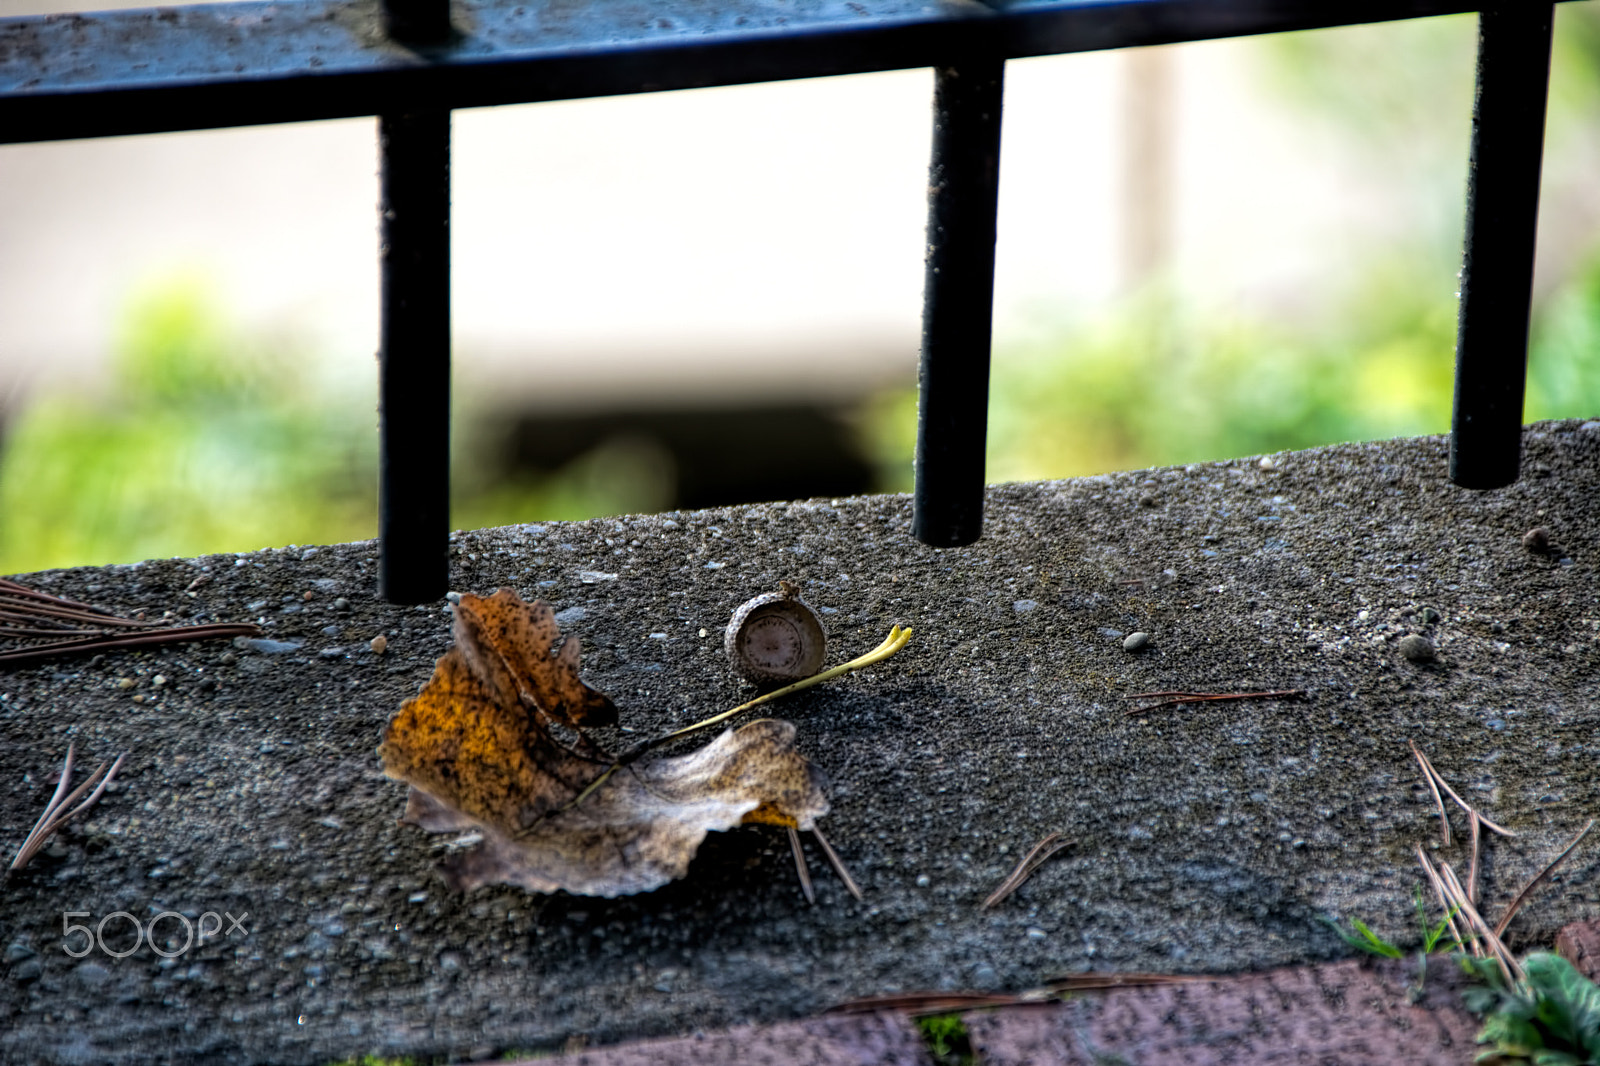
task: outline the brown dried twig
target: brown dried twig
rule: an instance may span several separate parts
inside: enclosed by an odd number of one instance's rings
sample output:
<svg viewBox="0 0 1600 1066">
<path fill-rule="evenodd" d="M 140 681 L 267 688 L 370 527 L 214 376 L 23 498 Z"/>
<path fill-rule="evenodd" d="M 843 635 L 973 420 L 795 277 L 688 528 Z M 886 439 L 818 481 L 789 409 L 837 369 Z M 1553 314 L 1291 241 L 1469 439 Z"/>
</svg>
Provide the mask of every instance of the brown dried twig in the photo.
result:
<svg viewBox="0 0 1600 1066">
<path fill-rule="evenodd" d="M 1446 863 L 1439 863 L 1439 871 L 1448 896 L 1453 904 L 1465 918 L 1472 932 L 1483 939 L 1484 944 L 1497 960 L 1508 984 L 1526 978 L 1522 968 L 1496 932 L 1490 928 L 1468 896 L 1451 866 Z"/>
<path fill-rule="evenodd" d="M 60 655 L 89 653 L 125 647 L 138 647 L 237 636 L 260 636 L 261 630 L 253 623 L 213 623 L 184 626 L 171 626 L 141 618 L 124 618 L 98 607 L 40 592 L 0 577 L 0 666 L 33 663 Z"/>
<path fill-rule="evenodd" d="M 811 880 L 808 867 L 802 848 L 797 829 L 792 825 L 787 827 L 788 835 L 796 865 L 797 872 L 805 898 L 809 904 L 815 904 L 815 893 Z"/>
<path fill-rule="evenodd" d="M 914 1016 L 993 1007 L 1037 1005 L 1055 1002 L 1065 993 L 1141 987 L 1157 987 L 1214 980 L 1208 975 L 1181 975 L 1146 973 L 1083 973 L 1051 980 L 1047 985 L 1014 993 L 914 992 L 847 1000 L 829 1009 L 826 1013 L 864 1013 L 891 1010 Z"/>
<path fill-rule="evenodd" d="M 1445 916 L 1447 924 L 1456 943 L 1469 948 L 1475 956 L 1482 957 L 1475 938 L 1470 941 L 1462 937 L 1455 921 L 1456 908 L 1450 903 L 1448 893 L 1439 875 L 1435 870 L 1420 845 L 1416 845 L 1416 854 L 1435 892 Z"/>
<path fill-rule="evenodd" d="M 127 753 L 120 754 L 108 769 L 104 762 L 86 780 L 66 796 L 72 773 L 75 745 L 70 745 L 56 789 L 44 812 L 26 839 L 6 871 L 6 876 L 23 868 L 61 827 L 74 818 L 90 809 L 100 798 L 124 761 Z M 99 784 L 85 800 L 73 807 L 85 791 L 96 785 L 96 780 Z"/>
<path fill-rule="evenodd" d="M 1410 746 L 1427 776 L 1437 783 L 1469 816 L 1476 816 L 1486 828 L 1506 837 L 1515 837 L 1516 833 L 1500 826 L 1476 812 L 1442 777 L 1412 740 Z"/>
<path fill-rule="evenodd" d="M 1441 787 L 1468 816 L 1471 846 L 1466 895 L 1475 905 L 1479 899 L 1478 880 L 1481 837 L 1480 826 L 1490 829 L 1506 837 L 1514 837 L 1515 833 L 1500 826 L 1485 817 L 1475 808 L 1464 800 L 1436 770 L 1414 741 L 1407 742 L 1423 773 L 1424 780 L 1435 800 L 1441 819 L 1443 843 L 1449 846 L 1451 839 L 1446 809 L 1440 794 Z"/>
<path fill-rule="evenodd" d="M 1423 778 L 1433 797 L 1437 806 L 1441 822 L 1442 842 L 1444 846 L 1449 846 L 1452 842 L 1451 833 L 1445 806 L 1430 766 L 1413 740 L 1409 745 L 1423 772 Z"/>
<path fill-rule="evenodd" d="M 1126 700 L 1157 699 L 1162 701 L 1151 705 L 1131 708 L 1124 712 L 1127 717 L 1191 703 L 1233 701 L 1259 699 L 1286 699 L 1307 697 L 1306 689 L 1243 692 L 1239 693 L 1213 693 L 1178 691 L 1140 693 L 1122 697 Z"/>
<path fill-rule="evenodd" d="M 854 880 L 840 858 L 819 829 L 813 826 L 812 833 L 823 849 L 826 856 L 852 896 L 859 901 L 864 899 L 863 893 Z"/>
<path fill-rule="evenodd" d="M 1001 902 L 1019 888 L 1041 864 L 1058 851 L 1075 843 L 1058 832 L 1052 832 L 1035 845 L 1005 880 L 980 906 L 979 910 L 986 910 Z"/>
<path fill-rule="evenodd" d="M 1595 825 L 1595 820 L 1591 819 L 1573 841 L 1532 880 L 1521 890 L 1508 907 L 1506 912 L 1495 927 L 1494 934 L 1498 937 L 1503 931 L 1527 898 L 1583 840 Z"/>
</svg>

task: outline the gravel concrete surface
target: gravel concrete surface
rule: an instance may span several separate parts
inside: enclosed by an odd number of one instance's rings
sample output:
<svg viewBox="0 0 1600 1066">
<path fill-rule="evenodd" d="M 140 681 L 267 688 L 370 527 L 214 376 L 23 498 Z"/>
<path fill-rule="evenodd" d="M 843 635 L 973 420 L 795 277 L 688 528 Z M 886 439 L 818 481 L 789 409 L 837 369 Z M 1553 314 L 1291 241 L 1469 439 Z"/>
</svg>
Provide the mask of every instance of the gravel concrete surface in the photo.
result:
<svg viewBox="0 0 1600 1066">
<path fill-rule="evenodd" d="M 452 587 L 486 593 L 504 584 L 557 605 L 564 630 L 582 639 L 585 679 L 612 696 L 636 737 L 689 723 L 750 696 L 722 658 L 721 629 L 737 604 L 790 578 L 824 614 L 834 663 L 872 648 L 896 622 L 915 626 L 913 643 L 894 660 L 773 705 L 833 781 L 826 831 L 867 894 L 854 902 L 808 842 L 818 903 L 805 904 L 783 834 L 757 826 L 708 837 L 687 878 L 648 895 L 607 900 L 493 889 L 452 896 L 433 870 L 451 842 L 398 824 L 406 789 L 381 775 L 374 749 L 385 720 L 424 683 L 449 640 L 448 605 L 390 606 L 375 598 L 376 545 L 364 543 L 20 575 L 25 584 L 113 609 L 192 621 L 261 619 L 271 642 L 127 651 L 0 673 L 0 841 L 15 848 L 43 808 L 69 741 L 85 767 L 128 750 L 119 787 L 32 866 L 0 886 L 0 1061 L 51 1063 L 326 1063 L 366 1053 L 471 1059 L 805 1017 L 847 998 L 915 989 L 1026 989 L 1056 974 L 1093 970 L 1228 973 L 1346 956 L 1323 916 L 1359 917 L 1401 944 L 1414 944 L 1415 845 L 1461 864 L 1465 845 L 1439 846 L 1438 817 L 1405 743 L 1414 738 L 1458 791 L 1519 836 L 1485 844 L 1484 894 L 1490 915 L 1599 808 L 1596 673 L 1600 652 L 1600 422 L 1530 426 L 1520 484 L 1481 494 L 1449 485 L 1441 437 L 1384 442 L 989 490 L 986 536 L 970 548 L 934 551 L 909 538 L 910 500 L 883 495 L 458 533 L 452 544 Z M 1600 852 L 1586 844 L 1510 926 L 1512 945 L 1550 944 L 1561 925 L 1600 914 Z M 1132 692 L 1305 689 L 1306 699 L 1197 705 L 1126 716 Z M 1035 841 L 1056 830 L 1075 840 L 995 909 L 977 907 Z M 171 915 L 135 951 L 132 923 L 166 912 L 243 918 L 184 950 L 183 921 Z M 63 934 L 64 922 L 103 928 L 83 958 L 84 933 Z"/>
</svg>

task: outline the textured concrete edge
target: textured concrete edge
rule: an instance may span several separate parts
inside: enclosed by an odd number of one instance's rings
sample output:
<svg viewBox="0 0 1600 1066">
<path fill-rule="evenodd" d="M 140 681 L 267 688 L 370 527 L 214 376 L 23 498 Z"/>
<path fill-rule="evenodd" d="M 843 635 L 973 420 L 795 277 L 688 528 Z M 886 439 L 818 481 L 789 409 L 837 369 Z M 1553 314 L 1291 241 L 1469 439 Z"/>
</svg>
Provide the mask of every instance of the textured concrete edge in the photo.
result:
<svg viewBox="0 0 1600 1066">
<path fill-rule="evenodd" d="M 963 1015 L 976 1061 L 983 1066 L 1095 1066 L 1107 1062 L 1137 1062 L 1144 1066 L 1197 1066 L 1208 1063 L 1283 1065 L 1313 1060 L 1322 1066 L 1364 1066 L 1383 1061 L 1403 1061 L 1416 1066 L 1463 1066 L 1475 1060 L 1480 1021 L 1460 1003 L 1461 976 L 1447 963 L 1419 971 L 1414 961 L 1349 960 L 1228 977 L 1181 986 L 1119 989 L 1079 996 L 1064 1002 L 973 1011 Z M 555 1063 L 570 1066 L 720 1066 L 724 1064 L 837 1064 L 841 1066 L 927 1066 L 933 1062 L 911 1017 L 887 1012 L 867 1015 L 836 1015 L 587 1050 L 552 1059 L 524 1060 L 511 1066 Z M 1591 980 L 1600 979 L 1600 921 L 1565 926 L 1557 939 L 1556 949 Z"/>
<path fill-rule="evenodd" d="M 510 1066 L 549 1066 L 552 1062 L 569 1066 L 801 1066 L 931 1066 L 932 1062 L 915 1024 L 905 1015 L 888 1013 L 861 1015 L 828 1015 L 766 1026 L 742 1026 L 714 1033 L 699 1033 L 681 1037 L 645 1041 L 589 1050 L 550 1059 L 523 1060 Z"/>
</svg>

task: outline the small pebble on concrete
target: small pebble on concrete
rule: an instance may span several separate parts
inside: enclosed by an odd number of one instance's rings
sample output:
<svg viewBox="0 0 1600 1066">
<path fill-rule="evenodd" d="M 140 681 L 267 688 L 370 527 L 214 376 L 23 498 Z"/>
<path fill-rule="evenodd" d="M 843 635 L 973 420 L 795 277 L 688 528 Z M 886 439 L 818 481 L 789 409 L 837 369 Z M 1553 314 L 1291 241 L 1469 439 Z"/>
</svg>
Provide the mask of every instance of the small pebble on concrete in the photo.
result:
<svg viewBox="0 0 1600 1066">
<path fill-rule="evenodd" d="M 1151 637 L 1147 632 L 1139 631 L 1130 634 L 1124 638 L 1122 645 L 1125 651 L 1136 652 L 1146 648 L 1150 643 Z"/>
<path fill-rule="evenodd" d="M 387 639 L 384 635 L 380 634 L 370 641 L 369 647 L 375 654 L 382 655 L 386 652 L 387 646 Z"/>
<path fill-rule="evenodd" d="M 1399 641 L 1398 647 L 1404 657 L 1411 662 L 1424 663 L 1434 661 L 1436 652 L 1433 643 L 1425 637 L 1415 634 L 1408 634 Z"/>
<path fill-rule="evenodd" d="M 1529 530 L 1522 536 L 1522 545 L 1528 552 L 1536 554 L 1543 554 L 1549 552 L 1551 544 L 1548 530 L 1541 526 Z"/>
</svg>

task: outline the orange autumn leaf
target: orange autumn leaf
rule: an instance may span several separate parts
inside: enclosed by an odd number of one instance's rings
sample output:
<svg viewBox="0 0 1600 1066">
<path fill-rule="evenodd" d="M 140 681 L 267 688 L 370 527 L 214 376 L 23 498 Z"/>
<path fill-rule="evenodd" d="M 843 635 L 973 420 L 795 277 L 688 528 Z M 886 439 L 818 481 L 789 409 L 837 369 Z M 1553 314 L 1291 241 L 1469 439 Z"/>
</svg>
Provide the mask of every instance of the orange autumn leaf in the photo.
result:
<svg viewBox="0 0 1600 1066">
<path fill-rule="evenodd" d="M 607 897 L 652 890 L 683 874 L 706 833 L 753 822 L 809 829 L 828 810 L 824 776 L 794 748 L 794 726 L 766 719 L 726 732 L 697 752 L 619 766 L 582 731 L 616 720 L 610 700 L 578 679 L 578 642 L 561 638 L 548 603 L 526 604 L 509 588 L 489 597 L 464 594 L 454 609 L 454 646 L 438 661 L 430 682 L 389 723 L 379 750 L 386 774 L 412 785 L 404 820 L 432 832 L 478 830 L 484 839 L 476 849 L 455 854 L 444 869 L 448 880 L 461 891 L 494 882 Z"/>
</svg>

